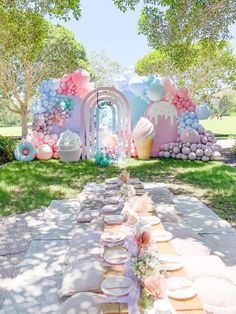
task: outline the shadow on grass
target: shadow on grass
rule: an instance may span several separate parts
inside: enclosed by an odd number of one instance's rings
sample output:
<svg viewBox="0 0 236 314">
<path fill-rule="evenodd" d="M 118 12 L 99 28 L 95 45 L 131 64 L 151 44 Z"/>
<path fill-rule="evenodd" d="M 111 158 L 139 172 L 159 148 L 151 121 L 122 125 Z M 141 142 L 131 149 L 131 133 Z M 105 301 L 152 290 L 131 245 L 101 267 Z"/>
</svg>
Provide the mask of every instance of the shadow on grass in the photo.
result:
<svg viewBox="0 0 236 314">
<path fill-rule="evenodd" d="M 41 206 L 48 206 L 52 199 L 57 199 L 73 197 L 80 192 L 85 184 L 92 181 L 101 182 L 106 178 L 118 175 L 123 168 L 128 169 L 133 177 L 138 177 L 144 181 L 184 182 L 200 189 L 207 189 L 211 192 L 209 196 L 216 197 L 220 190 L 227 197 L 235 191 L 232 187 L 235 182 L 235 176 L 236 172 L 233 168 L 212 162 L 208 163 L 166 159 L 159 159 L 147 161 L 142 161 L 131 159 L 124 163 L 105 168 L 97 166 L 93 161 L 81 161 L 77 163 L 63 163 L 57 160 L 43 161 L 36 161 L 29 163 L 13 162 L 0 168 L 0 215 L 7 215 L 14 213 L 26 212 Z M 230 209 L 231 207 L 231 200 L 229 199 Z"/>
</svg>

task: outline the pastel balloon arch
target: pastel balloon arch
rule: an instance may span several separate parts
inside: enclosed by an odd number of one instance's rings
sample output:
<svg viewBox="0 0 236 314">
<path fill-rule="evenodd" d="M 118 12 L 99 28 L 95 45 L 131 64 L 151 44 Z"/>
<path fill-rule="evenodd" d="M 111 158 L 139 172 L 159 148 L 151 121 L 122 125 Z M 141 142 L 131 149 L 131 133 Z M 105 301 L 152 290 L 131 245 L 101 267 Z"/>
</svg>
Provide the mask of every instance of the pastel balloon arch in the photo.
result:
<svg viewBox="0 0 236 314">
<path fill-rule="evenodd" d="M 67 149 L 72 147 L 75 140 L 80 135 L 82 140 L 77 143 L 81 147 L 83 159 L 95 158 L 97 163 L 104 166 L 130 156 L 136 157 L 138 152 L 137 146 L 141 146 L 139 151 L 147 157 L 149 153 L 153 157 L 160 157 L 206 161 L 211 160 L 219 160 L 221 156 L 221 148 L 216 143 L 216 138 L 212 132 L 204 129 L 200 124 L 200 120 L 205 120 L 211 116 L 211 108 L 206 104 L 201 104 L 197 106 L 191 98 L 188 89 L 184 87 L 179 88 L 168 78 L 151 74 L 147 76 L 139 76 L 135 72 L 133 67 L 123 72 L 122 76 L 114 80 L 114 87 L 103 87 L 95 88 L 94 83 L 90 82 L 90 75 L 86 70 L 80 69 L 59 79 L 52 78 L 41 82 L 38 89 L 38 96 L 31 109 L 33 117 L 32 133 L 23 139 L 23 143 L 18 146 L 15 155 L 17 160 L 30 161 L 35 158 L 42 159 L 58 158 L 58 152 L 59 142 L 63 148 L 67 142 Z M 107 114 L 100 108 L 102 103 L 109 108 L 109 121 L 105 129 L 103 117 Z M 65 138 L 67 134 L 69 138 Z M 63 137 L 63 141 L 59 140 Z"/>
</svg>

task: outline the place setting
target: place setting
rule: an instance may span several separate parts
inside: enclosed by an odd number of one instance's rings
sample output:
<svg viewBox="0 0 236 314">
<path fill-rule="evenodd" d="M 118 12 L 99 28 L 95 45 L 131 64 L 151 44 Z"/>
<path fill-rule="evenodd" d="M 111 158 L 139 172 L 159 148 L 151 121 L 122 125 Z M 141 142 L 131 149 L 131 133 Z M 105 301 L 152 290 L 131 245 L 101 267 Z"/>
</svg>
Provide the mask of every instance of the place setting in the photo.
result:
<svg viewBox="0 0 236 314">
<path fill-rule="evenodd" d="M 130 254 L 126 248 L 121 246 L 115 246 L 117 247 L 110 248 L 106 248 L 106 249 L 103 255 L 103 258 L 106 263 L 113 265 L 118 265 L 123 264 L 129 261 L 131 256 Z"/>
<path fill-rule="evenodd" d="M 101 290 L 102 290 L 104 294 L 108 296 L 119 297 L 127 295 L 133 290 L 134 286 L 134 281 L 128 277 L 124 276 L 111 276 L 113 277 L 109 277 L 104 280 L 103 281 L 101 285 Z"/>
</svg>

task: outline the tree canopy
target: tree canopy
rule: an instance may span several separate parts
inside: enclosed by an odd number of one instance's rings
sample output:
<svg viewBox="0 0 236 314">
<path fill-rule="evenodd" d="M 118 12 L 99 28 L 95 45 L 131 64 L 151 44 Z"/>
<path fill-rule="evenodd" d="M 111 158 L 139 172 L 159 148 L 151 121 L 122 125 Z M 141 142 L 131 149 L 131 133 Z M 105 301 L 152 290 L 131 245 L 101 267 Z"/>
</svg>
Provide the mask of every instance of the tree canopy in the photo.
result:
<svg viewBox="0 0 236 314">
<path fill-rule="evenodd" d="M 112 0 L 120 10 L 124 12 L 129 9 L 134 10 L 139 3 L 143 3 L 143 7 L 139 21 L 138 28 L 139 33 L 146 35 L 150 46 L 155 49 L 159 49 L 162 47 L 174 48 L 175 46 L 183 51 L 187 46 L 200 40 L 209 40 L 210 43 L 228 39 L 230 36 L 229 29 L 229 25 L 233 24 L 236 20 L 236 9 L 235 0 L 216 0 L 212 1 L 206 0 L 183 0 L 179 1 L 173 0 Z"/>
<path fill-rule="evenodd" d="M 94 51 L 90 53 L 89 58 L 90 67 L 92 68 L 95 76 L 95 82 L 97 87 L 106 86 L 110 86 L 114 83 L 114 79 L 120 75 L 121 75 L 122 71 L 121 65 L 115 60 L 111 59 L 104 50 L 100 53 Z"/>
<path fill-rule="evenodd" d="M 30 104 L 34 96 L 37 92 L 37 88 L 42 79 L 47 79 L 53 77 L 60 78 L 63 74 L 72 72 L 81 67 L 89 70 L 88 62 L 84 48 L 75 38 L 73 33 L 61 26 L 51 24 L 35 13 L 18 11 L 16 15 L 16 10 L 10 11 L 5 10 L 1 6 L 1 13 L 5 18 L 7 23 L 1 28 L 0 45 L 0 83 L 0 94 L 2 97 L 1 105 L 6 107 L 11 111 L 21 116 L 23 128 L 22 129 L 24 135 L 27 131 L 27 118 Z M 20 30 L 21 38 L 18 37 L 16 30 L 21 28 L 23 20 L 27 15 L 33 24 L 27 23 L 23 25 L 23 29 Z M 13 16 L 19 17 L 14 20 Z M 8 40 L 12 41 L 8 45 Z"/>
<path fill-rule="evenodd" d="M 79 19 L 81 14 L 80 7 L 80 0 L 30 0 L 32 1 L 24 0 L 5 0 L 0 2 L 4 9 L 14 11 L 14 10 L 23 12 L 28 13 L 34 13 L 41 16 L 45 16 L 46 15 L 50 17 L 54 17 L 65 20 L 69 20 L 72 15 L 75 19 Z"/>
<path fill-rule="evenodd" d="M 136 70 L 139 75 L 146 75 L 152 73 L 158 74 L 162 76 L 167 76 L 172 78 L 179 87 L 185 86 L 189 89 L 191 96 L 196 99 L 202 100 L 210 97 L 224 87 L 231 86 L 236 79 L 236 57 L 233 53 L 233 49 L 226 41 L 217 46 L 212 54 L 204 53 L 204 47 L 202 47 L 203 43 L 199 43 L 192 46 L 191 59 L 189 59 L 188 66 L 186 66 L 173 60 L 169 54 L 159 50 L 154 51 L 139 60 L 136 65 Z"/>
</svg>

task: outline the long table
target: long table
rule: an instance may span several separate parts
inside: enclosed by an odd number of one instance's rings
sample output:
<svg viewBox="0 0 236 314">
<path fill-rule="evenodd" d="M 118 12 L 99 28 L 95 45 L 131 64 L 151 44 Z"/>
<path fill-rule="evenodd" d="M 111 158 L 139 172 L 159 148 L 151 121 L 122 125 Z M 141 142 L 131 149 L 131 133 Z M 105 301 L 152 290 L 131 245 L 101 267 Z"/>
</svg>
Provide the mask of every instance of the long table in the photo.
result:
<svg viewBox="0 0 236 314">
<path fill-rule="evenodd" d="M 172 304 L 173 307 L 178 314 L 206 314 L 206 313 L 197 295 L 196 297 L 186 300 L 175 300 L 169 297 L 169 300 Z M 108 304 L 103 304 L 103 314 L 116 314 L 120 313 L 124 314 L 128 314 L 127 304 L 112 303 Z M 165 254 L 176 254 L 175 250 L 172 245 L 170 241 L 166 242 L 160 242 L 156 243 L 156 248 L 158 253 Z M 111 266 L 107 267 L 107 271 L 106 272 L 105 277 L 109 277 L 115 275 L 119 275 L 124 274 L 124 267 L 119 265 L 120 266 Z M 183 267 L 182 269 L 175 271 L 170 272 L 171 277 L 188 277 Z M 109 225 L 105 224 L 104 231 L 122 231 L 122 225 Z M 160 224 L 152 226 L 152 231 L 157 230 L 165 230 L 161 222 Z M 152 215 L 152 213 L 149 214 Z"/>
</svg>

